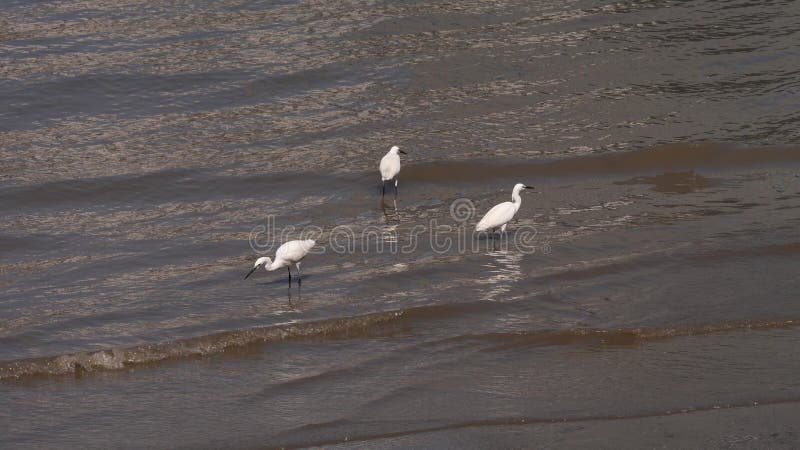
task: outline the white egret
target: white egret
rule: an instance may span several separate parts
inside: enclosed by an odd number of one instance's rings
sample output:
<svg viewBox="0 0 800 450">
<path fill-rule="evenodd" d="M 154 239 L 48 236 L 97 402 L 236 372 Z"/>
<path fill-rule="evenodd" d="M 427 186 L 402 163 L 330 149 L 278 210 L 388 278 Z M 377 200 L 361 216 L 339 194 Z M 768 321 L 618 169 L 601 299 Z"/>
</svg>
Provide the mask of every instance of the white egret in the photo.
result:
<svg viewBox="0 0 800 450">
<path fill-rule="evenodd" d="M 260 267 L 264 267 L 266 271 L 273 271 L 286 266 L 289 273 L 289 282 L 291 285 L 291 275 L 290 264 L 296 264 L 298 275 L 298 283 L 301 282 L 300 262 L 310 251 L 316 242 L 311 238 L 306 240 L 295 240 L 289 241 L 281 245 L 276 252 L 275 259 L 273 262 L 269 257 L 261 257 L 256 260 L 253 267 L 244 278 L 246 279 Z"/>
<path fill-rule="evenodd" d="M 397 195 L 397 190 L 398 182 L 397 177 L 401 168 L 400 158 L 398 153 L 407 154 L 397 146 L 392 146 L 388 153 L 380 161 L 379 169 L 381 174 L 382 190 L 382 196 L 385 195 L 385 182 L 394 179 L 395 183 L 395 195 Z"/>
<path fill-rule="evenodd" d="M 534 188 L 518 182 L 514 187 L 512 193 L 512 202 L 504 202 L 494 206 L 486 213 L 476 226 L 476 231 L 480 232 L 501 227 L 501 233 L 504 233 L 507 225 L 513 218 L 521 206 L 521 198 L 519 194 L 521 190 Z"/>
</svg>

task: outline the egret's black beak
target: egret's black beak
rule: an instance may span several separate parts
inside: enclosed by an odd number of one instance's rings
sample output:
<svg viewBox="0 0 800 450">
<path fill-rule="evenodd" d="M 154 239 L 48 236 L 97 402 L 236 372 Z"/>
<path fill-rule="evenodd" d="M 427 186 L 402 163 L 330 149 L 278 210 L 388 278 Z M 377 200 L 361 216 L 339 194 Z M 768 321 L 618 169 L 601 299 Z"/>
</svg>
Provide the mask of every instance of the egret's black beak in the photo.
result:
<svg viewBox="0 0 800 450">
<path fill-rule="evenodd" d="M 407 154 L 406 152 L 402 150 L 398 150 L 398 152 L 402 154 L 407 155 Z"/>
<path fill-rule="evenodd" d="M 244 278 L 245 279 L 247 279 L 258 267 L 257 265 L 250 270 Z"/>
<path fill-rule="evenodd" d="M 527 189 L 534 189 L 534 187 L 532 186 L 525 185 L 524 188 Z"/>
</svg>

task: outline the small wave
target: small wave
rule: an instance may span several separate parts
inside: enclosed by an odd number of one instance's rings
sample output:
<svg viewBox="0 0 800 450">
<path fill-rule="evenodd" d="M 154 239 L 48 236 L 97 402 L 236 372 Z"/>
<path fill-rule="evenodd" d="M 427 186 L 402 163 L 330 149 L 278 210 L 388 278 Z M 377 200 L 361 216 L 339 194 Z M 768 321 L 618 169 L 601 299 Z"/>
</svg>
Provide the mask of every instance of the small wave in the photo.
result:
<svg viewBox="0 0 800 450">
<path fill-rule="evenodd" d="M 529 346 L 568 345 L 596 345 L 619 346 L 634 346 L 644 342 L 666 340 L 679 337 L 698 336 L 745 330 L 763 330 L 791 328 L 800 326 L 800 319 L 781 319 L 777 320 L 746 320 L 704 324 L 649 328 L 645 327 L 608 329 L 598 328 L 579 328 L 563 330 L 539 330 L 464 336 L 457 338 L 464 341 L 469 339 L 496 342 L 497 344 L 487 350 L 494 351 Z"/>
<path fill-rule="evenodd" d="M 373 313 L 357 316 L 243 329 L 217 333 L 162 343 L 156 343 L 120 349 L 107 349 L 89 352 L 78 352 L 64 355 L 0 362 L 0 381 L 37 377 L 72 375 L 80 376 L 94 371 L 115 370 L 175 360 L 203 357 L 240 350 L 252 345 L 290 340 L 311 339 L 343 339 L 373 336 L 390 331 L 406 322 L 450 318 L 456 315 L 491 311 L 500 306 L 494 302 L 474 302 L 430 305 Z"/>
<path fill-rule="evenodd" d="M 405 311 L 397 310 L 344 318 L 340 318 L 311 322 L 295 323 L 223 332 L 163 343 L 157 343 L 121 349 L 108 349 L 90 352 L 81 352 L 57 356 L 0 362 L 0 381 L 31 377 L 73 374 L 79 376 L 89 372 L 104 370 L 114 370 L 178 359 L 184 359 L 209 356 L 256 344 L 296 339 L 325 338 L 329 339 L 368 336 L 375 332 L 375 327 L 396 321 L 404 316 Z"/>
<path fill-rule="evenodd" d="M 326 340 L 368 337 L 383 334 L 405 323 L 448 318 L 461 314 L 486 313 L 504 306 L 495 302 L 476 301 L 465 303 L 431 305 L 374 313 L 358 316 L 251 328 L 224 332 L 161 343 L 156 343 L 126 348 L 81 352 L 55 356 L 0 362 L 0 381 L 63 375 L 81 376 L 92 372 L 123 369 L 175 360 L 205 357 L 244 349 L 249 346 L 291 340 L 314 339 Z M 558 330 L 538 330 L 464 335 L 445 339 L 441 341 L 483 341 L 496 344 L 486 350 L 494 351 L 527 346 L 570 345 L 604 345 L 631 346 L 646 341 L 664 340 L 684 336 L 695 336 L 743 330 L 762 330 L 800 327 L 800 319 L 777 320 L 746 320 L 720 323 L 656 328 L 619 328 L 615 329 L 581 328 Z"/>
</svg>

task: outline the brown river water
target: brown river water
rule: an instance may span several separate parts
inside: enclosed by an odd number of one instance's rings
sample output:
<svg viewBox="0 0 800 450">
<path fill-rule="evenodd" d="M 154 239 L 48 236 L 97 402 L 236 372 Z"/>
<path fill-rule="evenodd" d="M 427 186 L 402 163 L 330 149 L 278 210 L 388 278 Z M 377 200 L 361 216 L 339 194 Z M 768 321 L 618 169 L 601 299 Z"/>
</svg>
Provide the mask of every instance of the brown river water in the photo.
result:
<svg viewBox="0 0 800 450">
<path fill-rule="evenodd" d="M 799 448 L 800 433 L 800 3 L 791 1 L 518 1 L 4 0 L 0 13 L 0 448 L 257 448 L 322 446 L 352 448 Z M 283 269 L 242 279 L 257 256 L 270 255 L 286 239 L 315 237 L 317 249 L 303 261 L 303 283 L 290 285 Z M 505 236 L 475 236 L 474 224 L 492 205 L 507 200 L 515 182 L 533 185 Z M 406 150 L 398 189 L 381 198 L 377 163 L 392 144 Z"/>
</svg>

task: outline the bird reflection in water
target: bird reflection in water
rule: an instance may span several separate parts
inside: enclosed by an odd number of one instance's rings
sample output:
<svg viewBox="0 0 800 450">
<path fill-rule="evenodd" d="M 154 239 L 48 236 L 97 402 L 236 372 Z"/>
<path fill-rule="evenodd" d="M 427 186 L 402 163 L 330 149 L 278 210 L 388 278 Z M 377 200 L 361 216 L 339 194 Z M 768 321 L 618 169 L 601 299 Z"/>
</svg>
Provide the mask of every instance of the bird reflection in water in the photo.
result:
<svg viewBox="0 0 800 450">
<path fill-rule="evenodd" d="M 302 302 L 302 285 L 298 283 L 297 286 L 296 298 L 294 298 L 295 302 L 293 302 L 293 290 L 291 286 L 287 289 L 287 296 L 289 308 L 293 310 L 297 310 L 296 305 Z"/>
<path fill-rule="evenodd" d="M 387 224 L 400 224 L 400 218 L 396 199 L 391 199 L 391 205 L 387 203 L 383 198 L 381 201 L 381 206 L 384 216 L 385 220 Z"/>
<path fill-rule="evenodd" d="M 522 274 L 521 263 L 523 255 L 519 252 L 504 250 L 488 252 L 488 256 L 492 257 L 494 261 L 485 265 L 488 270 L 488 277 L 477 280 L 478 283 L 491 286 L 483 299 L 487 300 L 494 300 L 511 290 L 511 286 L 522 279 Z"/>
</svg>

